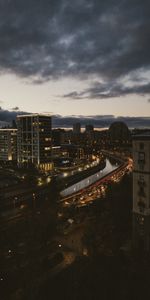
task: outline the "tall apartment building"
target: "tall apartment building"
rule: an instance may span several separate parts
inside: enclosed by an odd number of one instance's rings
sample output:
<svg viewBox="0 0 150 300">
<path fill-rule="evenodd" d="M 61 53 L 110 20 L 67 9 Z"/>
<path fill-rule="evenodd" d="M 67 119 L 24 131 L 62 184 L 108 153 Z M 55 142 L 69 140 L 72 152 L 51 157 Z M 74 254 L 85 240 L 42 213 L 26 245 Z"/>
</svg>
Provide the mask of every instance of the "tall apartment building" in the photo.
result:
<svg viewBox="0 0 150 300">
<path fill-rule="evenodd" d="M 78 121 L 77 123 L 74 123 L 73 126 L 73 133 L 76 134 L 80 134 L 81 130 L 81 125 Z"/>
<path fill-rule="evenodd" d="M 133 138 L 133 160 L 134 164 L 133 179 L 133 242 L 135 248 L 140 248 L 146 251 L 150 251 L 150 134 L 143 135 L 138 135 Z"/>
<path fill-rule="evenodd" d="M 17 159 L 17 129 L 8 128 L 6 129 L 0 129 L 0 161 L 16 161 Z"/>
<path fill-rule="evenodd" d="M 25 166 L 30 167 L 28 166 L 33 165 L 42 170 L 47 171 L 51 170 L 52 167 L 51 158 L 52 139 L 51 116 L 43 114 L 33 114 L 29 115 L 21 115 L 17 116 L 17 123 L 18 133 L 17 148 L 18 156 L 17 154 L 18 166 Z"/>
</svg>

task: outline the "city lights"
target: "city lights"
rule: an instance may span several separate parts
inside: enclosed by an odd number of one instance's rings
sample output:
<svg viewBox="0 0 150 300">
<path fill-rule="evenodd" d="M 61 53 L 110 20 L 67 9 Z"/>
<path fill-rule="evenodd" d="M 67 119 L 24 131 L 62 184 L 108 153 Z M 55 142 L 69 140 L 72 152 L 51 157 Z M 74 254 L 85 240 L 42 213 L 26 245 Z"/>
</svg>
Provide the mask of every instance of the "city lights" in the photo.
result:
<svg viewBox="0 0 150 300">
<path fill-rule="evenodd" d="M 117 1 L 79 0 L 75 1 L 63 0 L 44 1 L 40 0 L 0 0 L 0 7 L 0 300 L 150 300 L 150 294 L 150 79 L 150 1 L 130 0 Z"/>
</svg>

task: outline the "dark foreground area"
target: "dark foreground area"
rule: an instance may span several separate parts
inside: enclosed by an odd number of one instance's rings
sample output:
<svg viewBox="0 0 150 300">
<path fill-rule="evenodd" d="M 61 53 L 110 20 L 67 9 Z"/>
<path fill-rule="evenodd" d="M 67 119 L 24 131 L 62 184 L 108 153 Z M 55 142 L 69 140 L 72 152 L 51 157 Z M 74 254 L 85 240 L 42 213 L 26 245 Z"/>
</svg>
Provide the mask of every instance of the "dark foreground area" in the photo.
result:
<svg viewBox="0 0 150 300">
<path fill-rule="evenodd" d="M 95 300 L 101 299 L 105 300 L 116 299 L 130 300 L 137 299 L 137 300 L 144 299 L 149 299 L 150 295 L 150 289 L 149 291 L 150 282 L 150 278 L 149 261 L 147 260 L 145 261 L 137 258 L 137 260 L 129 258 L 116 256 L 110 257 L 104 255 L 100 255 L 91 259 L 82 259 L 77 262 L 71 267 L 52 280 L 48 280 L 43 286 L 38 294 L 37 300 L 57 299 L 70 300 L 70 299 L 75 300 L 86 299 L 90 300 L 97 299 Z"/>
<path fill-rule="evenodd" d="M 1 300 L 46 300 L 53 299 L 76 300 L 85 299 L 89 300 L 98 299 L 106 300 L 115 299 L 122 300 L 131 299 L 150 299 L 150 258 L 143 253 L 139 252 L 134 252 L 132 246 L 132 174 L 123 177 L 121 182 L 108 185 L 106 196 L 95 201 L 92 205 L 77 210 L 73 208 L 63 208 L 57 202 L 56 186 L 51 187 L 46 198 L 42 197 L 36 205 L 30 205 L 20 211 L 12 218 L 8 218 L 8 222 L 1 223 L 0 248 L 0 263 L 1 267 L 0 276 Z M 71 228 L 67 229 L 64 225 L 69 217 L 73 218 L 74 222 Z"/>
</svg>

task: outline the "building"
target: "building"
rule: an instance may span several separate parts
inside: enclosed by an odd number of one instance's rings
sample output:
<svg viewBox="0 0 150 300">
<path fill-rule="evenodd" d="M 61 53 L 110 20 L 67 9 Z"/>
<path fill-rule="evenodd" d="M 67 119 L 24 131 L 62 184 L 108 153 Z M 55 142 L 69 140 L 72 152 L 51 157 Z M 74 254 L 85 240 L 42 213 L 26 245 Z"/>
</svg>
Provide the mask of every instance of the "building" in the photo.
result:
<svg viewBox="0 0 150 300">
<path fill-rule="evenodd" d="M 144 250 L 149 251 L 150 249 L 150 134 L 146 134 L 144 135 L 138 135 L 134 136 L 133 141 L 133 160 L 134 164 L 133 177 L 133 243 L 135 248 Z"/>
<path fill-rule="evenodd" d="M 131 141 L 131 134 L 126 124 L 123 122 L 116 121 L 111 124 L 108 131 L 108 135 L 109 141 L 111 145 L 119 146 L 123 146 L 128 145 Z"/>
<path fill-rule="evenodd" d="M 86 132 L 89 132 L 94 130 L 94 126 L 91 124 L 87 124 L 85 127 Z"/>
<path fill-rule="evenodd" d="M 61 156 L 62 156 L 75 159 L 83 159 L 84 157 L 84 150 L 81 146 L 73 144 L 62 144 L 61 147 Z"/>
<path fill-rule="evenodd" d="M 54 147 L 56 146 L 60 146 L 63 142 L 64 144 L 64 138 L 65 130 L 63 129 L 57 128 L 59 129 L 53 129 L 52 132 L 52 143 Z"/>
<path fill-rule="evenodd" d="M 81 130 L 81 125 L 78 121 L 78 123 L 73 124 L 73 133 L 76 134 L 80 134 Z"/>
<path fill-rule="evenodd" d="M 53 146 L 52 149 L 52 159 L 55 157 L 61 157 L 61 146 Z"/>
<path fill-rule="evenodd" d="M 18 162 L 18 166 L 23 167 L 28 167 L 32 165 L 44 171 L 49 171 L 52 167 L 51 158 L 52 138 L 51 117 L 50 115 L 40 114 L 31 114 L 29 115 L 21 115 L 17 116 L 18 137 L 17 141 L 17 151 L 18 153 L 17 158 Z"/>
<path fill-rule="evenodd" d="M 17 159 L 17 129 L 9 128 L 5 129 L 0 129 L 0 161 L 16 161 Z"/>
</svg>

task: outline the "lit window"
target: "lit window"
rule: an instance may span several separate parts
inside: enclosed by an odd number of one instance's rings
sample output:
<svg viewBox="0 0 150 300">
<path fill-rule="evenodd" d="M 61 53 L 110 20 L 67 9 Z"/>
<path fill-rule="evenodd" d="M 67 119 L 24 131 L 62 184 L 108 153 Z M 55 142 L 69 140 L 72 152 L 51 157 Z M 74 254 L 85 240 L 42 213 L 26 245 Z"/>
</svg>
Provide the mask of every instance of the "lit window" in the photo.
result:
<svg viewBox="0 0 150 300">
<path fill-rule="evenodd" d="M 144 217 L 142 216 L 140 216 L 138 221 L 139 221 L 140 226 L 141 225 L 144 225 Z"/>
</svg>

